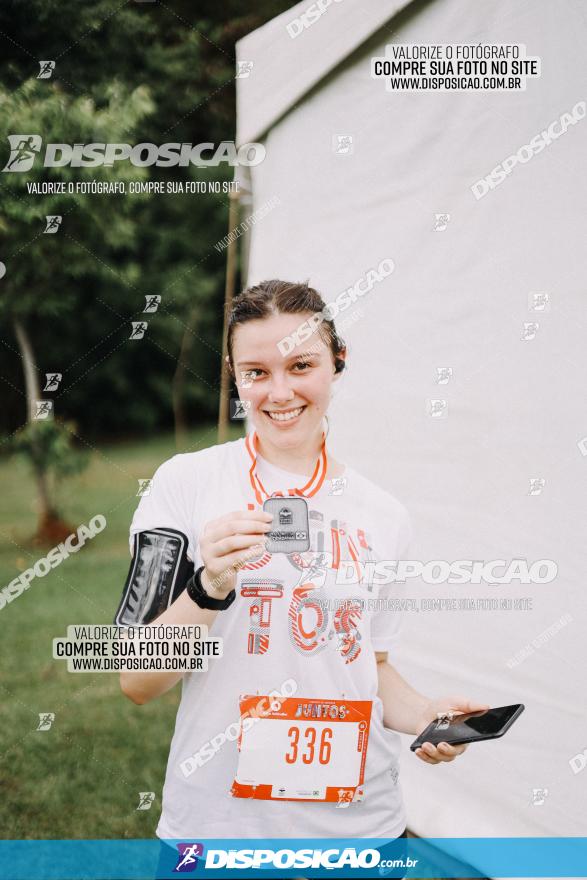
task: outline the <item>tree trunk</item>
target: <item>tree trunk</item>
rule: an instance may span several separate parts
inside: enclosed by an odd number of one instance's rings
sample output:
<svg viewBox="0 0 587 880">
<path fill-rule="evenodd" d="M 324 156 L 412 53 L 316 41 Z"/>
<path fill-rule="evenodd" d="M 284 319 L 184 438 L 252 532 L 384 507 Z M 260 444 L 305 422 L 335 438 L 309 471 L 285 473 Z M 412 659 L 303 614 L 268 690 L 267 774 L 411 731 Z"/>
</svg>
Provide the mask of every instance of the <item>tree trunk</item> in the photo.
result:
<svg viewBox="0 0 587 880">
<path fill-rule="evenodd" d="M 198 310 L 195 306 L 189 314 L 187 323 L 182 338 L 176 367 L 172 383 L 172 401 L 174 416 L 175 440 L 177 450 L 185 448 L 187 440 L 187 426 L 184 401 L 184 392 L 186 369 L 186 364 L 193 346 L 194 336 L 193 332 L 196 322 Z"/>
<path fill-rule="evenodd" d="M 40 389 L 37 368 L 30 339 L 25 327 L 18 318 L 14 318 L 13 324 L 22 359 L 25 383 L 27 414 L 27 422 L 32 425 L 36 399 L 40 399 Z M 37 486 L 39 517 L 37 535 L 41 536 L 54 526 L 60 519 L 54 503 L 51 498 L 51 493 L 47 473 L 39 463 L 33 451 L 32 459 L 33 471 Z"/>
<path fill-rule="evenodd" d="M 30 341 L 25 328 L 18 318 L 14 318 L 13 324 L 23 363 L 27 408 L 27 422 L 31 422 L 33 414 L 33 401 L 40 398 L 40 389 L 38 380 L 37 369 Z"/>
<path fill-rule="evenodd" d="M 237 244 L 236 239 L 229 242 L 227 252 L 223 338 L 221 369 L 221 385 L 218 418 L 217 443 L 222 444 L 228 440 L 229 432 L 229 404 L 231 380 L 226 361 L 228 352 L 227 341 L 227 319 L 233 300 L 236 280 L 237 262 Z M 239 212 L 239 194 L 231 191 L 229 201 L 229 217 L 228 222 L 229 234 L 237 227 Z"/>
</svg>

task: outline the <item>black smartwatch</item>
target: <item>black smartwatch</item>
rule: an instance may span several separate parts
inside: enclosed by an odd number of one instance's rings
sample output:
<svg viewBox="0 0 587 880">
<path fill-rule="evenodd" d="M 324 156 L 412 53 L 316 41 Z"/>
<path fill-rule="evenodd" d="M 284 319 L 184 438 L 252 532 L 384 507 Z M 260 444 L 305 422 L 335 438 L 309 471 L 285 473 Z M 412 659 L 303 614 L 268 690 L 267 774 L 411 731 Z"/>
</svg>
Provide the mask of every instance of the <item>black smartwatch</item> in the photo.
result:
<svg viewBox="0 0 587 880">
<path fill-rule="evenodd" d="M 204 588 L 201 581 L 201 574 L 204 569 L 204 565 L 197 569 L 192 577 L 187 581 L 186 590 L 188 595 L 200 608 L 214 610 L 225 610 L 232 604 L 236 597 L 236 593 L 233 588 L 224 599 L 216 599 L 211 597 Z"/>
</svg>

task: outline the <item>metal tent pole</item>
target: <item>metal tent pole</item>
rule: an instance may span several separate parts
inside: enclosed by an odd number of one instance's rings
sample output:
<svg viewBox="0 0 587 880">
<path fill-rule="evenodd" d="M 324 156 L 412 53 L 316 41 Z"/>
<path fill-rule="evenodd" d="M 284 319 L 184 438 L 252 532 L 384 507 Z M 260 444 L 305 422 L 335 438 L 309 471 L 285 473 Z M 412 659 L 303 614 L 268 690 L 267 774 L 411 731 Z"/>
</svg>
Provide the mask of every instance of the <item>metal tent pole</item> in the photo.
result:
<svg viewBox="0 0 587 880">
<path fill-rule="evenodd" d="M 223 329 L 222 357 L 221 370 L 221 386 L 219 406 L 217 440 L 219 444 L 228 441 L 229 415 L 230 375 L 226 364 L 227 348 L 226 339 L 228 317 L 234 296 L 235 290 L 237 259 L 237 236 L 229 241 L 227 250 Z M 229 235 L 237 227 L 239 210 L 239 193 L 231 191 L 229 195 L 229 208 L 228 229 Z"/>
</svg>

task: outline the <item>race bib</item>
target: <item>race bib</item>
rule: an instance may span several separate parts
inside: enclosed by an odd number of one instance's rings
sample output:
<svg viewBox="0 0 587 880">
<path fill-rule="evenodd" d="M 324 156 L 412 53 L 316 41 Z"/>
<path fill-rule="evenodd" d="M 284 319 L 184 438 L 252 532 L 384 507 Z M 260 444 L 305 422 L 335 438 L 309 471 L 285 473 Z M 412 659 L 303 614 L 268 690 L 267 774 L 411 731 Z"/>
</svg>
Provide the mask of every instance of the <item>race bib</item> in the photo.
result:
<svg viewBox="0 0 587 880">
<path fill-rule="evenodd" d="M 360 798 L 367 752 L 372 701 L 300 699 L 245 695 L 240 700 L 240 729 L 238 741 L 238 766 L 231 793 L 234 797 L 279 800 L 326 801 L 347 804 Z"/>
</svg>

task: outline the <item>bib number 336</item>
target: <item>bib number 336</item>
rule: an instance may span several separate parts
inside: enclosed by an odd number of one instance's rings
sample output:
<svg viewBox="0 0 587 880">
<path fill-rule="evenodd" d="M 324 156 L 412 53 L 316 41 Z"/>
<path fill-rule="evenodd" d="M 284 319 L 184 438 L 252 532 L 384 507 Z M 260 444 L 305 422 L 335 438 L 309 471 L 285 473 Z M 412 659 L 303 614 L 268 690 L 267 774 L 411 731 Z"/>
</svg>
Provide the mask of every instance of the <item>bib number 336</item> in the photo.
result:
<svg viewBox="0 0 587 880">
<path fill-rule="evenodd" d="M 238 765 L 231 793 L 235 797 L 269 800 L 350 801 L 363 783 L 372 705 L 372 701 L 322 700 L 300 697 L 279 699 L 247 695 L 240 698 L 241 724 L 238 742 Z"/>
<path fill-rule="evenodd" d="M 302 731 L 299 726 L 292 726 L 288 731 L 288 736 L 291 736 L 290 742 L 291 750 L 286 753 L 285 757 L 285 761 L 290 764 L 294 764 L 299 759 L 306 764 L 313 764 L 315 757 L 320 764 L 328 764 L 331 756 L 331 742 L 333 734 L 333 729 L 325 726 L 319 734 L 315 727 L 308 727 L 302 732 L 306 741 L 300 754 L 299 747 L 300 735 Z M 317 734 L 320 737 L 318 751 L 316 755 L 316 744 Z"/>
</svg>

